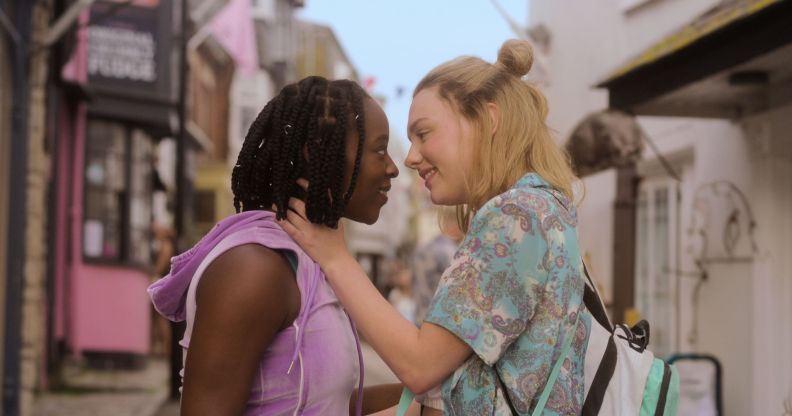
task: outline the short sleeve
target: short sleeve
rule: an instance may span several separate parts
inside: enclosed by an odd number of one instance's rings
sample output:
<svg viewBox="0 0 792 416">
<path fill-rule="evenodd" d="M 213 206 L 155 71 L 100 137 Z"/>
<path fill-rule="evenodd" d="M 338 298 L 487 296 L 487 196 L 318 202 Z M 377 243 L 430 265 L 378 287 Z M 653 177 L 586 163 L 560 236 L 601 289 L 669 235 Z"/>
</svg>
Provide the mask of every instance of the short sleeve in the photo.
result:
<svg viewBox="0 0 792 416">
<path fill-rule="evenodd" d="M 508 192 L 489 201 L 476 214 L 464 241 L 458 250 L 450 266 L 444 273 L 425 320 L 445 328 L 460 338 L 488 365 L 493 365 L 526 328 L 534 313 L 548 279 L 548 267 L 542 264 L 548 261 L 552 228 L 545 230 L 530 206 L 525 204 L 524 199 L 512 192 Z"/>
</svg>

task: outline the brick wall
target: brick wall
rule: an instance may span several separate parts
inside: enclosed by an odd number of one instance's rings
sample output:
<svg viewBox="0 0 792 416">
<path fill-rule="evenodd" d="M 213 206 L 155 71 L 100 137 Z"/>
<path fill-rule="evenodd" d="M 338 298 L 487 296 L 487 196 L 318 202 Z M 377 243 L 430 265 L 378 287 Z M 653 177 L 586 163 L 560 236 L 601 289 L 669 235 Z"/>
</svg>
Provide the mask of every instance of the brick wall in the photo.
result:
<svg viewBox="0 0 792 416">
<path fill-rule="evenodd" d="M 32 414 L 32 403 L 36 389 L 41 387 L 43 368 L 45 361 L 45 315 L 46 293 L 45 289 L 46 261 L 47 188 L 50 165 L 49 156 L 45 150 L 46 118 L 46 100 L 49 51 L 45 48 L 33 46 L 30 56 L 30 94 L 28 127 L 29 131 L 29 149 L 28 158 L 26 236 L 22 319 L 21 372 L 20 408 L 22 416 Z M 52 12 L 52 0 L 37 0 L 33 10 L 32 35 L 32 46 L 41 44 L 49 26 Z"/>
</svg>

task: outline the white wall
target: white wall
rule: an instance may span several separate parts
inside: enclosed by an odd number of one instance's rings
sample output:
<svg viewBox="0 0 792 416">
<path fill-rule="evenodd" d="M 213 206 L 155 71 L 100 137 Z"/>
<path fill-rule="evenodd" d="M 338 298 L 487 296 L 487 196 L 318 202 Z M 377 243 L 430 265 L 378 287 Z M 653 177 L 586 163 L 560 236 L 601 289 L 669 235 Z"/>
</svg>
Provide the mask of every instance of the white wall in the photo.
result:
<svg viewBox="0 0 792 416">
<path fill-rule="evenodd" d="M 249 77 L 236 72 L 232 81 L 229 114 L 229 145 L 228 160 L 229 166 L 233 166 L 235 163 L 250 124 L 271 98 L 276 94 L 272 80 L 266 72 L 259 69 L 254 77 Z M 243 111 L 253 115 L 253 119 L 243 120 Z"/>
<path fill-rule="evenodd" d="M 588 261 L 588 266 L 593 278 L 597 283 L 606 304 L 610 304 L 613 298 L 613 224 L 614 206 L 616 195 L 616 169 L 614 168 L 591 175 L 583 179 L 586 192 L 584 198 L 578 208 L 578 233 L 582 254 Z"/>
<path fill-rule="evenodd" d="M 280 0 L 253 0 L 252 5 L 252 13 L 254 19 L 273 20 L 275 19 L 276 11 L 276 2 Z"/>
<path fill-rule="evenodd" d="M 757 238 L 759 245 L 759 254 L 753 265 L 752 281 L 754 307 L 751 324 L 754 330 L 754 336 L 751 341 L 755 352 L 752 356 L 753 389 L 755 400 L 753 414 L 781 414 L 782 398 L 788 398 L 792 404 L 792 133 L 792 104 L 782 108 L 747 119 L 742 124 L 750 146 L 749 153 L 752 160 L 753 180 L 749 194 L 755 203 L 754 207 L 757 220 Z"/>
<path fill-rule="evenodd" d="M 557 131 L 560 139 L 565 140 L 578 122 L 590 111 L 607 107 L 607 95 L 605 91 L 592 88 L 624 62 L 667 34 L 689 21 L 697 12 L 706 9 L 719 0 L 657 0 L 628 13 L 623 13 L 620 6 L 621 0 L 602 0 L 598 1 L 582 0 L 532 0 L 529 4 L 529 20 L 531 25 L 544 24 L 551 30 L 549 52 L 549 85 L 543 89 L 550 100 L 549 125 Z"/>
</svg>

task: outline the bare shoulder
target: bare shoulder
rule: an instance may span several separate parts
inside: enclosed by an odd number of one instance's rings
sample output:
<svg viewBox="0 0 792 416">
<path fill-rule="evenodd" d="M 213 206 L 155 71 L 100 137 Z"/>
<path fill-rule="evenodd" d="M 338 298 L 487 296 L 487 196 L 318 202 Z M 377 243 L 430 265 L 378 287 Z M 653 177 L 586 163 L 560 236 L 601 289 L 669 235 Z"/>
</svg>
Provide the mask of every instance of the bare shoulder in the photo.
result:
<svg viewBox="0 0 792 416">
<path fill-rule="evenodd" d="M 215 259 L 207 268 L 198 285 L 196 296 L 197 306 L 193 330 L 184 369 L 184 393 L 182 397 L 182 414 L 241 414 L 263 353 L 280 331 L 291 323 L 299 312 L 300 296 L 293 272 L 287 260 L 278 252 L 256 244 L 234 247 Z"/>
<path fill-rule="evenodd" d="M 210 308 L 214 310 L 223 309 L 225 313 L 241 318 L 266 316 L 281 321 L 279 327 L 288 326 L 299 311 L 299 289 L 296 283 L 294 272 L 285 256 L 277 251 L 258 244 L 245 244 L 230 249 L 216 258 L 206 269 L 197 289 L 196 300 L 199 309 Z"/>
</svg>

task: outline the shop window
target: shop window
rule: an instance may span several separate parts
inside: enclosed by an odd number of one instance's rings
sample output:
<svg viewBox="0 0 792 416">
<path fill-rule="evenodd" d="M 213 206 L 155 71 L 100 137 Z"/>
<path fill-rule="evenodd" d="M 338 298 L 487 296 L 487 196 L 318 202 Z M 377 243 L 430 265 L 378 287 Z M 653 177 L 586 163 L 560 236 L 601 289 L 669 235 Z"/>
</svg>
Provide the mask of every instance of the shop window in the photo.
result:
<svg viewBox="0 0 792 416">
<path fill-rule="evenodd" d="M 89 120 L 86 141 L 83 241 L 83 255 L 88 260 L 127 263 L 144 266 L 150 264 L 150 226 L 152 217 L 153 147 L 152 138 L 142 130 L 117 122 L 95 119 Z"/>
</svg>

